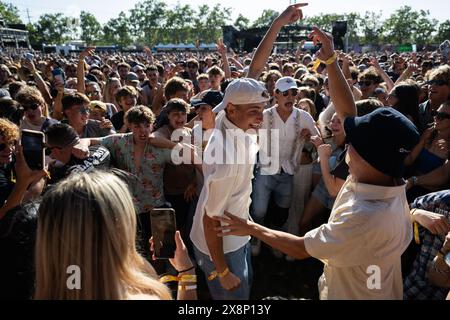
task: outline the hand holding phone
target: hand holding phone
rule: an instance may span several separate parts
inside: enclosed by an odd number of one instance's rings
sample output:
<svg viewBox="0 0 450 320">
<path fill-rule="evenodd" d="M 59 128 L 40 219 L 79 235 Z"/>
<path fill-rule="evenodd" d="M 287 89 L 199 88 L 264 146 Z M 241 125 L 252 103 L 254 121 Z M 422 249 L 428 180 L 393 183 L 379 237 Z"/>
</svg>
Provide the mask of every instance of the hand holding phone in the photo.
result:
<svg viewBox="0 0 450 320">
<path fill-rule="evenodd" d="M 45 136 L 43 132 L 37 131 L 27 130 L 23 129 L 22 132 L 21 143 L 23 151 L 23 154 L 27 164 L 31 170 L 43 170 L 45 165 L 45 151 L 44 142 Z"/>
<path fill-rule="evenodd" d="M 175 239 L 176 227 L 175 210 L 170 208 L 165 208 L 163 209 L 153 209 L 150 214 L 151 222 L 151 228 L 153 240 L 154 256 L 158 259 L 170 259 L 175 257 L 176 245 Z"/>
<path fill-rule="evenodd" d="M 60 68 L 59 67 L 52 70 L 52 72 L 53 78 L 60 83 L 66 84 L 65 83 L 65 76 L 64 71 Z"/>
</svg>

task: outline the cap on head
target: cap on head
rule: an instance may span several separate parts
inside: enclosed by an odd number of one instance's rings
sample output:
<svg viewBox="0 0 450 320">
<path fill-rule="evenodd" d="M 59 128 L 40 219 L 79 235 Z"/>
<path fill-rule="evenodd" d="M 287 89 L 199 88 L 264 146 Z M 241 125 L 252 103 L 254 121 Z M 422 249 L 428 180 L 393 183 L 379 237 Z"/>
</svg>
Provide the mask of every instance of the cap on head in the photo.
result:
<svg viewBox="0 0 450 320">
<path fill-rule="evenodd" d="M 222 102 L 213 109 L 213 112 L 218 113 L 226 108 L 229 103 L 236 105 L 258 104 L 267 102 L 270 98 L 269 94 L 267 90 L 261 83 L 254 79 L 246 78 L 238 79 L 233 81 L 229 84 L 227 88 Z"/>
<path fill-rule="evenodd" d="M 191 101 L 191 103 L 194 108 L 198 108 L 203 105 L 208 105 L 214 108 L 218 105 L 223 101 L 223 94 L 219 91 L 213 90 L 209 90 L 211 91 L 206 92 L 202 99 L 199 99 Z"/>
<path fill-rule="evenodd" d="M 412 122 L 401 113 L 392 108 L 379 108 L 371 113 L 362 117 L 351 117 L 345 119 L 344 126 L 347 142 L 351 144 L 361 157 L 372 166 L 379 171 L 389 176 L 396 178 L 401 178 L 404 173 L 404 161 L 419 141 L 420 136 L 416 128 Z"/>
<path fill-rule="evenodd" d="M 135 72 L 129 72 L 126 77 L 126 81 L 135 82 L 139 83 L 139 79 Z"/>
<path fill-rule="evenodd" d="M 275 89 L 281 92 L 285 92 L 291 89 L 297 89 L 298 87 L 295 79 L 291 77 L 282 77 L 277 81 L 275 85 Z"/>
</svg>

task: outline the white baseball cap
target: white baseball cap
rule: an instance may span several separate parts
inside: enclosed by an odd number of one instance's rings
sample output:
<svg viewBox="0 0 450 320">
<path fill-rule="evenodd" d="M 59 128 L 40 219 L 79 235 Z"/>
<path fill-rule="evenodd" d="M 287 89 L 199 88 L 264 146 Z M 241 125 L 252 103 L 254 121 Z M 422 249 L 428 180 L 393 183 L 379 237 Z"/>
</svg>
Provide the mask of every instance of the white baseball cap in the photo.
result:
<svg viewBox="0 0 450 320">
<path fill-rule="evenodd" d="M 254 104 L 266 102 L 270 100 L 270 97 L 268 92 L 264 85 L 254 79 L 246 78 L 242 78 L 232 81 L 227 87 L 223 101 L 213 109 L 213 112 L 218 113 L 226 108 L 229 103 L 236 105 Z"/>
<path fill-rule="evenodd" d="M 285 92 L 289 90 L 290 89 L 297 89 L 298 87 L 295 79 L 291 77 L 282 77 L 277 81 L 275 85 L 275 89 L 280 91 L 281 92 Z"/>
</svg>

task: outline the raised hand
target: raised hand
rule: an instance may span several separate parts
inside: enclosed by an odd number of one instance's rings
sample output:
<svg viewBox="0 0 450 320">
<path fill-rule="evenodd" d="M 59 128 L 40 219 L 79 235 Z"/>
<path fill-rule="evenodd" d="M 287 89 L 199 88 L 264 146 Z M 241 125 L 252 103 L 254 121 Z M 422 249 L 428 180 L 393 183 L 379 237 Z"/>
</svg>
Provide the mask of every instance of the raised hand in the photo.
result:
<svg viewBox="0 0 450 320">
<path fill-rule="evenodd" d="M 88 47 L 80 53 L 80 59 L 84 59 L 84 58 L 93 56 L 95 49 L 95 47 L 94 46 L 90 46 Z"/>
<path fill-rule="evenodd" d="M 227 46 L 224 44 L 222 39 L 220 38 L 217 40 L 216 47 L 218 51 L 222 56 L 226 56 L 227 52 Z"/>
<path fill-rule="evenodd" d="M 309 4 L 307 3 L 298 3 L 300 4 L 296 4 L 288 6 L 286 10 L 281 14 L 277 17 L 276 21 L 284 26 L 285 25 L 293 24 L 294 23 L 299 20 L 303 19 L 303 13 L 301 8 L 306 6 Z"/>
<path fill-rule="evenodd" d="M 313 27 L 313 30 L 309 36 L 309 38 L 313 41 L 314 45 L 321 43 L 322 45 L 321 49 L 316 53 L 316 55 L 320 60 L 325 61 L 332 57 L 334 53 L 334 48 L 333 39 L 331 35 L 323 31 L 316 27 Z"/>
</svg>

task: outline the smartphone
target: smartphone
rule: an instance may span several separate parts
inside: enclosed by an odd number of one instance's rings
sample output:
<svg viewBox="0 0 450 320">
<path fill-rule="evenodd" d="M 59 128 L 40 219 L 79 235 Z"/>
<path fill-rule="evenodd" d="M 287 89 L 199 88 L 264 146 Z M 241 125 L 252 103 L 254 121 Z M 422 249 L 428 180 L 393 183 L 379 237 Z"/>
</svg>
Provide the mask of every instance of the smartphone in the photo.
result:
<svg viewBox="0 0 450 320">
<path fill-rule="evenodd" d="M 60 68 L 59 67 L 52 70 L 52 74 L 55 80 L 59 79 L 57 80 L 62 83 L 65 84 L 65 76 L 64 71 Z"/>
<path fill-rule="evenodd" d="M 175 238 L 176 227 L 175 210 L 170 208 L 163 208 L 161 209 L 153 209 L 150 214 L 151 222 L 151 228 L 153 240 L 154 248 L 154 254 L 157 259 L 165 259 L 174 258 L 175 254 L 176 247 Z"/>
<path fill-rule="evenodd" d="M 43 170 L 45 162 L 45 149 L 44 142 L 45 137 L 44 133 L 38 131 L 26 130 L 22 130 L 21 143 L 23 149 L 23 153 L 26 161 L 31 170 Z"/>
</svg>

